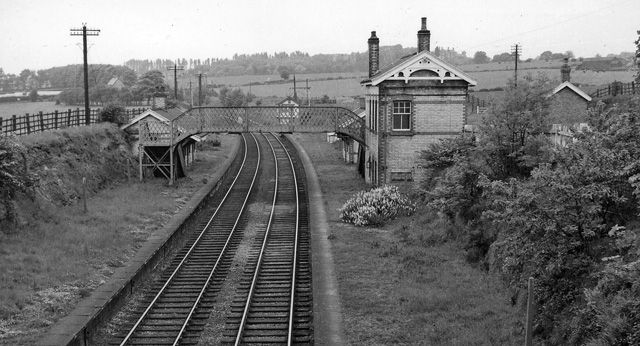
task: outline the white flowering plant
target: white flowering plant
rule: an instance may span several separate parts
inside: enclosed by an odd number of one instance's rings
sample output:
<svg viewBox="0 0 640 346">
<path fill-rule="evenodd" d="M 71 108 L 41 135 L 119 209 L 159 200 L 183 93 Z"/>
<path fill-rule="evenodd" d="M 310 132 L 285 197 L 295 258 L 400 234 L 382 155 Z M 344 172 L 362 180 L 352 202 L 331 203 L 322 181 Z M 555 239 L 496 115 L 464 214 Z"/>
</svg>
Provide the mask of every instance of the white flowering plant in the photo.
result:
<svg viewBox="0 0 640 346">
<path fill-rule="evenodd" d="M 340 217 L 342 221 L 359 226 L 376 225 L 380 225 L 389 220 L 393 219 L 399 215 L 410 215 L 415 212 L 416 206 L 410 199 L 401 194 L 397 186 L 389 185 L 374 188 L 369 191 L 361 191 L 347 201 L 340 210 Z"/>
</svg>

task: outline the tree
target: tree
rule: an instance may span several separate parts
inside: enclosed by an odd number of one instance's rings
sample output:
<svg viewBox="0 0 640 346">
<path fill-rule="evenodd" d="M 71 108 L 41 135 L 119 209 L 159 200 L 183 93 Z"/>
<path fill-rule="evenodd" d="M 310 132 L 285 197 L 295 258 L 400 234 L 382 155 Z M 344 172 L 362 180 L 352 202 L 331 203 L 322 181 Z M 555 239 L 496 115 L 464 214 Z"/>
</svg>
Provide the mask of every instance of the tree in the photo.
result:
<svg viewBox="0 0 640 346">
<path fill-rule="evenodd" d="M 473 61 L 476 64 L 482 64 L 490 62 L 490 60 L 487 55 L 486 52 L 482 51 L 478 51 L 474 54 Z"/>
<path fill-rule="evenodd" d="M 29 94 L 28 96 L 30 100 L 30 101 L 34 102 L 37 101 L 38 97 L 38 93 L 37 89 L 32 89 Z"/>
<path fill-rule="evenodd" d="M 517 87 L 510 81 L 503 99 L 491 105 L 480 126 L 481 135 L 479 137 L 480 146 L 483 154 L 491 171 L 492 179 L 503 179 L 509 177 L 527 176 L 540 158 L 540 150 L 548 143 L 544 135 L 550 126 L 549 117 L 549 100 L 545 96 L 551 86 L 549 78 L 541 74 L 537 78 L 527 75 L 520 79 Z"/>
<path fill-rule="evenodd" d="M 635 81 L 636 83 L 640 83 L 640 30 L 636 32 L 639 36 L 637 40 L 633 42 L 635 43 L 637 48 L 636 50 L 635 57 L 635 61 L 638 67 L 638 71 L 636 74 Z"/>
<path fill-rule="evenodd" d="M 277 70 L 283 80 L 288 80 L 291 72 L 290 71 L 288 67 L 284 66 L 279 66 Z"/>
<path fill-rule="evenodd" d="M 254 95 L 250 94 L 245 95 L 241 89 L 236 89 L 230 90 L 228 87 L 224 87 L 219 90 L 219 98 L 221 102 L 224 107 L 241 107 L 246 105 L 254 99 Z"/>
<path fill-rule="evenodd" d="M 136 85 L 136 89 L 141 95 L 149 100 L 155 93 L 159 92 L 163 92 L 169 89 L 168 85 L 165 82 L 164 75 L 161 71 L 157 70 L 153 70 L 144 74 L 138 81 Z"/>
<path fill-rule="evenodd" d="M 513 56 L 509 53 L 506 52 L 504 53 L 494 55 L 492 61 L 495 62 L 508 62 L 513 60 Z"/>
<path fill-rule="evenodd" d="M 115 104 L 109 104 L 99 113 L 101 121 L 114 123 L 121 126 L 129 120 L 125 118 L 126 114 L 125 109 L 123 106 Z"/>
<path fill-rule="evenodd" d="M 550 51 L 543 51 L 545 52 L 541 53 L 538 59 L 538 60 L 542 60 L 547 61 L 552 59 L 553 53 Z"/>
</svg>

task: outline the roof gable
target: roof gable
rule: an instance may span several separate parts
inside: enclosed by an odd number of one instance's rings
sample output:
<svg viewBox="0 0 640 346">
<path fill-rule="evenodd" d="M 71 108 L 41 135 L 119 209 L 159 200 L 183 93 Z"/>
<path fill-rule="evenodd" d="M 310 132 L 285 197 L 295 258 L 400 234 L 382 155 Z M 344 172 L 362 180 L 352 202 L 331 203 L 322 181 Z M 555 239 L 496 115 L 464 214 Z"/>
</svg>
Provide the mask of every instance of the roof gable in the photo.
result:
<svg viewBox="0 0 640 346">
<path fill-rule="evenodd" d="M 137 123 L 143 119 L 148 117 L 150 116 L 157 119 L 159 121 L 164 122 L 168 122 L 169 120 L 156 112 L 156 111 L 151 109 L 147 109 L 147 110 L 137 116 L 128 123 L 122 126 L 120 130 L 124 130 Z"/>
<path fill-rule="evenodd" d="M 574 92 L 578 95 L 583 98 L 588 102 L 592 100 L 592 98 L 578 87 L 568 81 L 565 81 L 556 87 L 549 95 L 549 97 L 550 97 L 556 94 L 562 90 L 566 88 L 573 91 Z"/>
<path fill-rule="evenodd" d="M 468 75 L 456 67 L 436 57 L 427 50 L 403 58 L 394 64 L 378 72 L 368 80 L 363 81 L 361 84 L 375 86 L 386 80 L 401 80 L 407 83 L 411 80 L 439 80 L 442 84 L 446 80 L 464 80 L 472 86 L 477 85 L 477 82 Z"/>
<path fill-rule="evenodd" d="M 163 109 L 148 109 L 142 113 L 137 116 L 128 123 L 122 126 L 121 129 L 123 130 L 137 123 L 143 119 L 150 116 L 158 120 L 159 121 L 167 123 L 185 112 L 186 111 L 179 107 L 173 107 L 175 108 Z"/>
</svg>

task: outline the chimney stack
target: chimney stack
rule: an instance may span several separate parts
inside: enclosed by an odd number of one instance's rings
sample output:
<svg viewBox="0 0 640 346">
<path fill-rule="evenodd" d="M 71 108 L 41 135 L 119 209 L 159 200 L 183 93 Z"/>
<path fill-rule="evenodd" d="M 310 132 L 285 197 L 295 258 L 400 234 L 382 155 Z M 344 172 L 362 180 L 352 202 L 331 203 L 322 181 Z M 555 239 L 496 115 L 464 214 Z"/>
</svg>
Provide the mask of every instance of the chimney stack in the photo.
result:
<svg viewBox="0 0 640 346">
<path fill-rule="evenodd" d="M 369 77 L 371 77 L 377 73 L 379 69 L 379 40 L 376 36 L 376 32 L 372 30 L 371 36 L 368 40 L 369 62 Z"/>
<path fill-rule="evenodd" d="M 561 82 L 570 82 L 570 76 L 571 68 L 568 63 L 569 58 L 564 58 L 564 63 L 561 68 Z"/>
<path fill-rule="evenodd" d="M 430 51 L 430 32 L 427 28 L 426 17 L 422 17 L 421 20 L 421 29 L 417 32 L 418 43 L 417 45 L 418 53 L 422 52 L 423 50 Z"/>
</svg>

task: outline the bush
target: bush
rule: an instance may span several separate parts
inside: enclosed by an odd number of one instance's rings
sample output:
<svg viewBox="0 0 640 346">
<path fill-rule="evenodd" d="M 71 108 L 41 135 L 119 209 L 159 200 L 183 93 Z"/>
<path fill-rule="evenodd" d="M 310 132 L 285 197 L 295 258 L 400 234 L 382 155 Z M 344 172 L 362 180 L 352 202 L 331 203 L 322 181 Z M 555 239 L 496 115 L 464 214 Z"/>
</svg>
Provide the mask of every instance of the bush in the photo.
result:
<svg viewBox="0 0 640 346">
<path fill-rule="evenodd" d="M 357 194 L 346 202 L 344 206 L 340 209 L 340 217 L 342 221 L 360 226 L 373 225 L 380 225 L 389 220 L 393 219 L 399 215 L 412 215 L 416 207 L 414 203 L 400 193 L 398 187 L 390 185 L 379 187 L 366 192 L 362 191 Z"/>
<path fill-rule="evenodd" d="M 114 123 L 119 126 L 120 126 L 129 121 L 126 118 L 126 112 L 125 108 L 119 105 L 111 104 L 105 107 L 100 113 L 100 117 L 101 121 Z"/>
<path fill-rule="evenodd" d="M 19 192 L 27 192 L 30 187 L 34 184 L 34 178 L 27 170 L 24 154 L 25 150 L 24 146 L 17 142 L 13 138 L 6 136 L 0 136 L 0 197 L 4 211 L 4 216 L 0 215 L 0 221 L 4 219 L 11 227 L 16 221 L 16 215 L 14 203 L 15 196 Z M 4 228 L 5 232 L 9 228 Z"/>
</svg>

